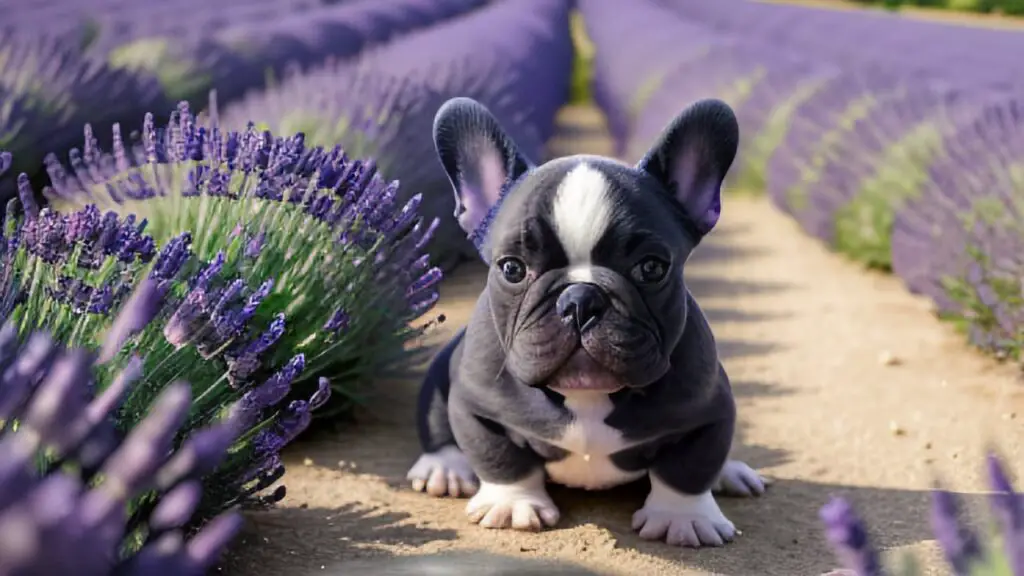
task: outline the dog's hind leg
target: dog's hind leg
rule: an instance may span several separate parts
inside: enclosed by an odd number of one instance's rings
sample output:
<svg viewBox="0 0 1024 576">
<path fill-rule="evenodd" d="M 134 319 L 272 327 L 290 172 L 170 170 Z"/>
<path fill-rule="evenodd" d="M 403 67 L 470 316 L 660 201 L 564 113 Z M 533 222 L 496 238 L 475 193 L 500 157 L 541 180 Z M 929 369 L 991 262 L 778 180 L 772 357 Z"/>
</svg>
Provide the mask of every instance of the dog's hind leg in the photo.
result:
<svg viewBox="0 0 1024 576">
<path fill-rule="evenodd" d="M 414 490 L 436 496 L 469 497 L 477 492 L 478 480 L 465 456 L 456 444 L 448 416 L 448 397 L 451 379 L 451 363 L 454 352 L 463 339 L 465 330 L 458 333 L 435 357 L 428 368 L 421 388 L 417 406 L 417 429 L 423 453 L 409 471 L 407 477 Z"/>
</svg>

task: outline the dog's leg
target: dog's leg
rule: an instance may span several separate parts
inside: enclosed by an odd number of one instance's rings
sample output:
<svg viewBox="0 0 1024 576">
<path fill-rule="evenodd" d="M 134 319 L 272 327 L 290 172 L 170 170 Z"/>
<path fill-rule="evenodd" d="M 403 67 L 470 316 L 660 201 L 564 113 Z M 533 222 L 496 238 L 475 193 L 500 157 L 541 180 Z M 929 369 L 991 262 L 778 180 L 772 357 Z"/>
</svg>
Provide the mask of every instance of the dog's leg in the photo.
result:
<svg viewBox="0 0 1024 576">
<path fill-rule="evenodd" d="M 467 497 L 477 493 L 478 481 L 467 459 L 455 442 L 448 416 L 448 397 L 450 386 L 450 365 L 453 353 L 463 338 L 464 331 L 460 331 L 439 353 L 430 364 L 421 387 L 417 409 L 417 427 L 423 453 L 408 472 L 407 477 L 414 490 L 427 493 L 433 496 Z"/>
<path fill-rule="evenodd" d="M 518 530 L 536 531 L 556 524 L 561 514 L 546 491 L 546 479 L 543 460 L 529 448 L 517 446 L 498 424 L 478 417 L 454 401 L 449 412 L 457 439 L 481 481 L 479 490 L 466 506 L 466 513 L 471 521 L 487 528 L 512 528 Z"/>
<path fill-rule="evenodd" d="M 737 532 L 735 526 L 721 511 L 711 491 L 725 465 L 730 447 L 734 423 L 733 417 L 727 417 L 688 434 L 680 440 L 661 449 L 649 471 L 651 491 L 643 507 L 633 515 L 633 526 L 644 539 L 663 540 L 672 545 L 695 547 L 704 546 L 720 546 L 734 538 Z"/>
</svg>

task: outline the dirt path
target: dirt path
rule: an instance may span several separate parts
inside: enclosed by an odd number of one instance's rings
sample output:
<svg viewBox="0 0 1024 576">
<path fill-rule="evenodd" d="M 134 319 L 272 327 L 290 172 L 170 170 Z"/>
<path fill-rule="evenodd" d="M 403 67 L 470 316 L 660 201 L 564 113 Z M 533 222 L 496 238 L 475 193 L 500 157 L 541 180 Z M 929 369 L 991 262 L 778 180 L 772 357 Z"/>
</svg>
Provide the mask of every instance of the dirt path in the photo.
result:
<svg viewBox="0 0 1024 576">
<path fill-rule="evenodd" d="M 760 198 L 730 197 L 721 224 L 688 265 L 688 282 L 710 319 L 738 398 L 741 425 L 736 454 L 778 481 L 761 500 L 724 500 L 723 509 L 744 533 L 738 542 L 721 549 L 684 550 L 640 541 L 629 528 L 630 516 L 644 498 L 636 489 L 592 494 L 553 490 L 564 514 L 558 529 L 536 534 L 490 531 L 470 525 L 463 516 L 464 501 L 434 499 L 407 491 L 403 475 L 418 454 L 412 414 L 416 382 L 381 383 L 381 395 L 351 431 L 297 445 L 289 453 L 288 496 L 277 511 L 255 514 L 226 571 L 245 576 L 345 572 L 333 567 L 352 559 L 473 549 L 520 557 L 565 558 L 610 574 L 726 574 L 732 576 L 815 576 L 835 567 L 823 541 L 816 511 L 831 494 L 849 494 L 872 524 L 877 541 L 886 548 L 913 549 L 933 568 L 937 557 L 927 529 L 927 491 L 936 472 L 954 489 L 973 493 L 983 489 L 982 458 L 988 442 L 998 442 L 1018 477 L 1024 476 L 1024 389 L 1014 368 L 998 365 L 964 348 L 959 337 L 931 317 L 927 304 L 906 294 L 896 279 L 867 274 L 826 251 Z M 483 282 L 479 269 L 465 270 L 445 286 L 439 310 L 448 316 L 448 334 L 465 321 Z M 972 507 L 984 506 L 983 497 L 973 496 Z"/>
</svg>

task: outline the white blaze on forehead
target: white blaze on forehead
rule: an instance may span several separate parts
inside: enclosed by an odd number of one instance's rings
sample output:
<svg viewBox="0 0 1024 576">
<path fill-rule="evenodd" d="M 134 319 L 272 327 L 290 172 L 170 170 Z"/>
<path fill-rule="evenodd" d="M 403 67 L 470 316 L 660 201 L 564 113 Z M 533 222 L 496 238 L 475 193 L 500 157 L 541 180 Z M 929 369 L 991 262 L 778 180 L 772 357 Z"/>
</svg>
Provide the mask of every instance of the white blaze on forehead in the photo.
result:
<svg viewBox="0 0 1024 576">
<path fill-rule="evenodd" d="M 576 281 L 589 281 L 591 277 L 590 265 L 592 251 L 612 223 L 614 206 L 610 193 L 610 183 L 603 173 L 584 162 L 566 173 L 556 192 L 552 209 L 552 219 L 555 232 L 566 253 L 570 267 L 570 279 Z"/>
</svg>

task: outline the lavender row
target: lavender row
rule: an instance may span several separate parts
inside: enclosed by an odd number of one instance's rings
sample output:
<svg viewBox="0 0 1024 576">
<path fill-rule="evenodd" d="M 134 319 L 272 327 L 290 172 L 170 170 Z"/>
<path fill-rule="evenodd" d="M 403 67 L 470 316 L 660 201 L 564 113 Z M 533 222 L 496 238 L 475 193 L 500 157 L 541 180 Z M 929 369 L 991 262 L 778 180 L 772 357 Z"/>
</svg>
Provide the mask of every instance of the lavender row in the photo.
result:
<svg viewBox="0 0 1024 576">
<path fill-rule="evenodd" d="M 161 3 L 156 16 L 151 5 L 127 7 L 79 22 L 83 27 L 96 26 L 92 36 L 54 33 L 35 12 L 5 10 L 0 38 L 0 144 L 15 153 L 18 170 L 36 170 L 45 151 L 66 149 L 83 124 L 90 121 L 99 134 L 106 134 L 113 122 L 139 119 L 146 110 L 169 110 L 178 101 L 202 99 L 211 88 L 217 88 L 222 102 L 242 96 L 246 91 L 265 86 L 269 77 L 280 76 L 289 65 L 307 67 L 330 58 L 348 58 L 373 45 L 468 12 L 484 4 L 484 0 L 351 0 L 338 4 L 321 4 L 294 11 L 301 1 L 255 4 L 198 6 L 194 0 Z M 0 182 L 0 198 L 11 195 L 11 183 Z M 60 3 L 49 9 L 61 10 Z"/>
<path fill-rule="evenodd" d="M 1024 304 L 1021 300 L 1024 244 L 1020 195 L 1024 182 L 1021 101 L 1001 86 L 972 74 L 938 70 L 933 51 L 915 51 L 919 58 L 910 62 L 899 44 L 899 25 L 947 51 L 973 39 L 979 32 L 879 15 L 849 13 L 850 28 L 857 29 L 865 19 L 885 21 L 867 43 L 848 39 L 842 13 L 752 2 L 729 2 L 651 0 L 636 5 L 631 18 L 618 18 L 610 0 L 582 0 L 581 7 L 598 51 L 594 92 L 618 129 L 623 154 L 634 157 L 676 111 L 698 97 L 718 96 L 736 108 L 744 135 L 739 160 L 730 180 L 733 186 L 766 190 L 776 205 L 793 216 L 807 232 L 867 266 L 896 271 L 912 291 L 927 294 L 936 301 L 940 313 L 958 321 L 970 333 L 972 342 L 1001 355 L 1018 356 L 1023 343 Z M 809 18 L 837 19 L 813 46 L 812 26 L 802 25 L 791 39 L 782 37 L 778 22 L 789 22 L 795 9 Z M 645 39 L 621 50 L 600 49 L 627 32 L 630 25 L 642 27 Z M 884 65 L 873 57 L 876 50 L 901 54 Z M 1024 34 L 998 33 L 999 42 L 1024 41 Z M 742 35 L 733 28 L 735 22 L 749 24 Z M 964 54 L 973 54 L 974 46 L 962 46 Z M 639 66 L 624 64 L 631 57 Z M 949 71 L 960 65 L 950 60 Z"/>
<path fill-rule="evenodd" d="M 184 40 L 208 36 L 217 30 L 237 25 L 274 19 L 319 8 L 323 3 L 319 0 L 228 0 L 214 4 L 203 0 L 178 0 L 169 3 L 156 0 L 93 0 L 87 3 L 64 0 L 28 3 L 15 0 L 2 0 L 0 4 L 0 12 L 5 16 L 3 26 L 13 22 L 18 30 L 34 34 L 44 31 L 51 36 L 75 36 L 94 54 L 106 55 L 109 51 L 134 40 L 147 37 L 167 37 Z"/>
<path fill-rule="evenodd" d="M 50 150 L 66 148 L 80 132 L 83 123 L 92 122 L 99 126 L 107 126 L 125 116 L 139 115 L 150 109 L 167 109 L 171 106 L 156 78 L 115 69 L 82 55 L 77 41 L 72 38 L 59 39 L 45 35 L 26 36 L 10 31 L 0 31 L 0 146 L 14 153 L 17 171 L 39 169 L 44 154 Z M 0 179 L 0 197 L 10 197 L 13 181 Z"/>
<path fill-rule="evenodd" d="M 467 95 L 487 105 L 532 159 L 539 161 L 544 154 L 543 143 L 552 135 L 556 111 L 567 101 L 573 50 L 568 33 L 570 3 L 566 0 L 499 0 L 480 10 L 408 36 L 362 55 L 358 60 L 331 65 L 288 77 L 279 87 L 251 95 L 222 113 L 227 125 L 237 125 L 251 118 L 259 118 L 270 128 L 292 132 L 301 131 L 314 144 L 342 143 L 347 149 L 375 157 L 384 172 L 409 185 L 406 194 L 421 194 L 425 202 L 420 207 L 425 217 L 441 219 L 430 250 L 439 264 L 449 267 L 464 258 L 476 258 L 474 250 L 452 217 L 454 202 L 447 177 L 437 161 L 431 136 L 433 116 L 440 105 L 451 97 Z"/>
<path fill-rule="evenodd" d="M 659 4 L 673 11 L 683 19 L 717 33 L 740 34 L 777 46 L 790 53 L 812 55 L 817 60 L 826 60 L 849 69 L 879 68 L 897 71 L 908 80 L 928 77 L 979 88 L 1020 89 L 1024 84 L 1024 63 L 1016 56 L 1024 52 L 1024 35 L 1015 30 L 977 27 L 918 20 L 883 11 L 840 10 L 745 0 L 654 0 Z"/>
</svg>

